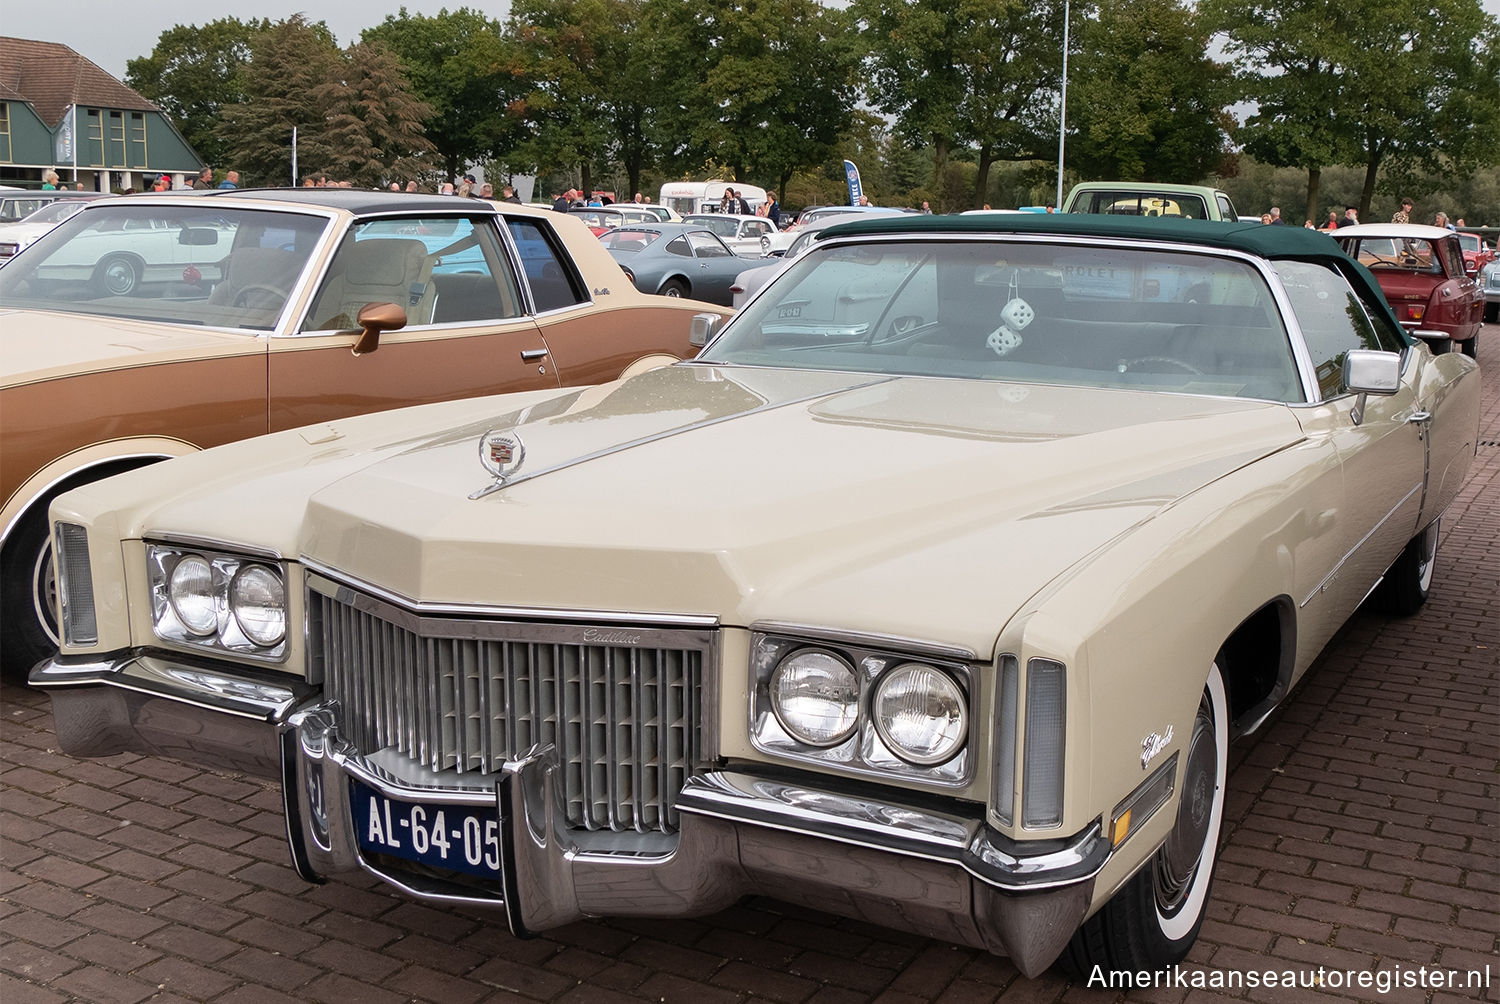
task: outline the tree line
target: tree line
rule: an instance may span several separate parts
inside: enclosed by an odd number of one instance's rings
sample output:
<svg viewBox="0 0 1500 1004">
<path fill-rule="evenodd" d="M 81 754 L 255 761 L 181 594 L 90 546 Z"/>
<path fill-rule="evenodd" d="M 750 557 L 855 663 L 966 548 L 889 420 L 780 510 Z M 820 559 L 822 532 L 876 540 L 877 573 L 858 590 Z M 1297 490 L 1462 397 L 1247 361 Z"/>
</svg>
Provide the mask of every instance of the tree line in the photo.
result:
<svg viewBox="0 0 1500 1004">
<path fill-rule="evenodd" d="M 993 173 L 1023 182 L 1040 203 L 1055 182 L 1063 87 L 1063 0 L 855 0 L 838 6 L 811 0 L 515 0 L 503 21 L 466 7 L 429 16 L 399 11 L 341 50 L 322 21 L 225 18 L 163 31 L 151 54 L 128 62 L 126 82 L 170 115 L 202 158 L 236 168 L 249 184 L 287 184 L 295 128 L 299 165 L 369 187 L 410 179 L 453 178 L 475 163 L 495 174 L 538 174 L 546 186 L 648 191 L 663 179 L 710 175 L 772 187 L 788 203 L 839 199 L 846 155 L 858 160 L 873 200 L 956 210 L 990 201 Z M 1359 207 L 1367 211 L 1378 190 L 1421 194 L 1500 167 L 1500 24 L 1474 0 L 1360 0 L 1076 0 L 1069 4 L 1065 151 L 1070 177 L 1189 182 L 1235 176 L 1244 162 L 1300 172 L 1306 209 L 1316 210 L 1325 168 L 1362 169 Z"/>
</svg>

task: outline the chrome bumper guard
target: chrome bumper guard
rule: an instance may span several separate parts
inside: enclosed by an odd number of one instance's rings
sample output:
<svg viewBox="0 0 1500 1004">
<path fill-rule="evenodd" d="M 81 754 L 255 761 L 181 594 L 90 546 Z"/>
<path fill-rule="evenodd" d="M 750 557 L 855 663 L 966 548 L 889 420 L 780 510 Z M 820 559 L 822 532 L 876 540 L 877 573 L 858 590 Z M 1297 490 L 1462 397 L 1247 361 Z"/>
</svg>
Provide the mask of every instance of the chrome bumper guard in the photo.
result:
<svg viewBox="0 0 1500 1004">
<path fill-rule="evenodd" d="M 51 690 L 59 739 L 69 754 L 95 756 L 133 750 L 281 778 L 292 864 L 304 879 L 315 882 L 340 871 L 365 870 L 420 900 L 498 908 L 518 936 L 540 932 L 591 916 L 686 917 L 722 911 L 746 895 L 759 894 L 1009 956 L 1028 977 L 1038 975 L 1055 960 L 1087 913 L 1096 877 L 1111 854 L 1098 822 L 1069 840 L 1015 843 L 975 819 L 810 787 L 733 770 L 710 771 L 689 778 L 678 799 L 682 827 L 674 837 L 583 833 L 566 827 L 556 752 L 550 745 L 531 748 L 490 777 L 456 781 L 399 760 L 361 754 L 341 736 L 339 707 L 306 689 L 141 657 L 114 663 L 49 661 L 32 670 L 32 684 Z M 501 853 L 497 883 L 365 852 L 356 831 L 352 781 L 395 801 L 467 807 L 496 815 Z"/>
</svg>

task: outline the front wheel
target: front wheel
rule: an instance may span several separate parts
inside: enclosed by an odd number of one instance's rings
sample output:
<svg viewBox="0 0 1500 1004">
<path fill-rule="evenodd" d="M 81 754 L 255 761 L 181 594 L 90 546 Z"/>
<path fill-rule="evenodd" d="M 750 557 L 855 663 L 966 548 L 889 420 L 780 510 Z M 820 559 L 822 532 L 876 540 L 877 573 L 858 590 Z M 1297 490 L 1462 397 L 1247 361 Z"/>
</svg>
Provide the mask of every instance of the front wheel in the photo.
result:
<svg viewBox="0 0 1500 1004">
<path fill-rule="evenodd" d="M 1077 981 L 1086 978 L 1098 966 L 1107 971 L 1158 971 L 1178 963 L 1187 955 L 1204 921 L 1219 844 L 1226 788 L 1229 731 L 1226 690 L 1216 663 L 1210 669 L 1186 748 L 1176 822 L 1163 845 L 1117 893 L 1076 932 L 1058 965 Z"/>
<path fill-rule="evenodd" d="M 0 570 L 0 601 L 5 611 L 5 629 L 0 634 L 3 646 L 0 652 L 4 677 L 22 683 L 33 665 L 58 651 L 59 636 L 56 608 L 56 578 L 45 504 L 20 522 L 5 549 Z"/>
<path fill-rule="evenodd" d="M 662 285 L 658 293 L 664 296 L 680 298 L 688 296 L 688 288 L 680 279 L 670 279 Z"/>
</svg>

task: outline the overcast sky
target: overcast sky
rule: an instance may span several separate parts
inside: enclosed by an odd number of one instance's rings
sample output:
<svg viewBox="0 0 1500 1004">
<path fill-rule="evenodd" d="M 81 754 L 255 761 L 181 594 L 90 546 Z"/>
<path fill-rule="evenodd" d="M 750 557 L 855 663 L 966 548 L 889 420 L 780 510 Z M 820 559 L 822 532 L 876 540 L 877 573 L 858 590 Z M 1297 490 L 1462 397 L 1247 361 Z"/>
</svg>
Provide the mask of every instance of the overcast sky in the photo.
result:
<svg viewBox="0 0 1500 1004">
<path fill-rule="evenodd" d="M 467 6 L 502 21 L 510 8 L 507 0 L 341 0 L 253 0 L 239 11 L 210 12 L 182 0 L 65 0 L 61 3 L 32 0 L 0 0 L 0 35 L 64 43 L 115 76 L 123 79 L 127 60 L 150 54 L 161 33 L 179 24 L 202 24 L 224 15 L 246 19 L 262 17 L 279 20 L 301 11 L 312 21 L 325 21 L 341 47 L 353 43 L 364 29 L 376 25 L 405 5 L 409 13 L 427 15 Z M 1500 0 L 1480 0 L 1485 10 L 1500 18 Z"/>
<path fill-rule="evenodd" d="M 404 6 L 411 15 L 430 15 L 466 7 L 503 21 L 510 9 L 507 0 L 291 0 L 251 0 L 242 8 L 214 8 L 178 0 L 73 0 L 61 4 L 34 0 L 0 0 L 0 35 L 65 44 L 122 80 L 128 60 L 149 55 L 162 32 L 182 24 L 204 24 L 222 17 L 284 19 L 301 11 L 312 22 L 324 21 L 342 47 L 355 42 L 364 29 L 375 26 Z"/>
</svg>

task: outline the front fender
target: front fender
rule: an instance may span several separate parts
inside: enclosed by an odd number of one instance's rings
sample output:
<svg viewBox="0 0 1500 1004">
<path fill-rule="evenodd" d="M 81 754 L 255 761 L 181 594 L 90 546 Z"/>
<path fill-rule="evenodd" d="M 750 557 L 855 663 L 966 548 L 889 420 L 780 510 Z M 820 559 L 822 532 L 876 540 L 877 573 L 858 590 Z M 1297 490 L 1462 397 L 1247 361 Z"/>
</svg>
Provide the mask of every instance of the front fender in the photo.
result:
<svg viewBox="0 0 1500 1004">
<path fill-rule="evenodd" d="M 94 443 L 53 460 L 24 481 L 9 497 L 0 511 L 0 547 L 6 542 L 15 528 L 39 501 L 49 498 L 61 486 L 74 487 L 129 468 L 198 452 L 200 447 L 184 440 L 168 437 L 132 437 L 125 439 Z"/>
</svg>

